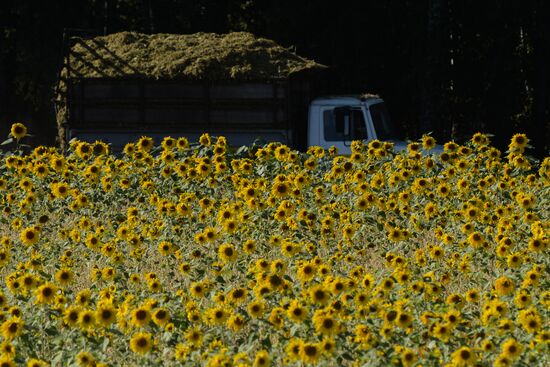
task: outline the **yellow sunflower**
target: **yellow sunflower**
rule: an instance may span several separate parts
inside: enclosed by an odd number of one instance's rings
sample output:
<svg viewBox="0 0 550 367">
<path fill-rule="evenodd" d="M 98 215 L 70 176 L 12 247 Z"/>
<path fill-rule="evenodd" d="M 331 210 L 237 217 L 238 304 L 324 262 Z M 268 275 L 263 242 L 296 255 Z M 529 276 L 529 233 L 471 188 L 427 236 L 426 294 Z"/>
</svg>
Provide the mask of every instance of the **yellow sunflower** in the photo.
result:
<svg viewBox="0 0 550 367">
<path fill-rule="evenodd" d="M 410 367 L 415 364 L 415 363 L 417 359 L 417 354 L 416 352 L 410 349 L 406 349 L 406 347 L 400 354 L 401 364 L 402 362 L 403 367 Z"/>
<path fill-rule="evenodd" d="M 262 350 L 257 353 L 254 360 L 253 367 L 269 367 L 271 364 L 271 358 L 268 352 L 264 350 Z"/>
<path fill-rule="evenodd" d="M 522 150 L 528 146 L 529 140 L 525 134 L 514 134 L 512 138 L 509 146 L 511 150 Z"/>
<path fill-rule="evenodd" d="M 301 346 L 299 354 L 300 358 L 304 363 L 313 364 L 317 363 L 320 357 L 322 352 L 321 346 L 317 343 L 305 343 Z"/>
<path fill-rule="evenodd" d="M 46 283 L 42 285 L 36 290 L 36 302 L 39 304 L 49 304 L 53 302 L 55 298 L 55 296 L 57 292 L 57 288 L 54 284 L 48 283 Z"/>
<path fill-rule="evenodd" d="M 298 323 L 302 322 L 307 319 L 308 313 L 308 311 L 306 307 L 300 304 L 297 300 L 293 300 L 289 306 L 286 312 L 288 318 L 293 321 Z"/>
<path fill-rule="evenodd" d="M 137 143 L 137 147 L 143 152 L 147 152 L 151 150 L 153 146 L 154 143 L 152 138 L 144 136 L 142 137 L 141 137 Z"/>
<path fill-rule="evenodd" d="M 474 352 L 471 348 L 467 347 L 462 347 L 458 349 L 452 354 L 452 359 L 454 366 L 460 367 L 465 366 L 472 366 L 476 361 L 476 356 Z"/>
<path fill-rule="evenodd" d="M 338 333 L 340 329 L 340 325 L 339 321 L 332 316 L 325 313 L 321 311 L 317 311 L 313 317 L 313 322 L 316 332 L 325 336 L 332 336 Z"/>
<path fill-rule="evenodd" d="M 23 229 L 20 234 L 20 239 L 25 245 L 29 246 L 35 244 L 39 239 L 39 234 L 38 230 L 34 227 L 28 227 L 24 229 Z"/>
<path fill-rule="evenodd" d="M 247 309 L 248 313 L 251 318 L 258 318 L 262 316 L 265 312 L 266 308 L 267 307 L 265 302 L 261 300 L 254 300 L 248 304 Z"/>
<path fill-rule="evenodd" d="M 152 317 L 153 322 L 159 326 L 163 326 L 167 324 L 170 320 L 170 314 L 168 310 L 164 308 L 158 308 L 153 312 Z"/>
<path fill-rule="evenodd" d="M 130 348 L 134 353 L 141 354 L 146 354 L 151 350 L 153 346 L 153 341 L 151 333 L 138 332 L 132 337 L 130 341 Z"/>
<path fill-rule="evenodd" d="M 69 307 L 64 311 L 64 315 L 63 320 L 66 325 L 72 327 L 76 326 L 78 324 L 79 316 L 81 309 L 79 306 L 74 306 L 74 305 Z"/>
<path fill-rule="evenodd" d="M 151 319 L 151 314 L 148 308 L 144 307 L 139 307 L 131 311 L 131 322 L 134 326 L 139 327 L 143 327 L 147 325 Z"/>
<path fill-rule="evenodd" d="M 234 246 L 231 244 L 226 243 L 226 244 L 221 245 L 218 250 L 218 254 L 221 260 L 225 263 L 232 262 L 236 260 L 238 255 L 238 253 Z"/>
<path fill-rule="evenodd" d="M 107 302 L 101 302 L 96 311 L 95 318 L 99 324 L 106 327 L 116 321 L 116 317 L 117 311 L 115 307 L 111 303 Z"/>
<path fill-rule="evenodd" d="M 242 329 L 245 325 L 245 321 L 243 317 L 243 316 L 237 314 L 237 315 L 233 314 L 227 321 L 227 324 L 228 328 L 234 332 L 237 332 Z"/>
<path fill-rule="evenodd" d="M 79 316 L 78 323 L 81 329 L 85 330 L 89 330 L 93 328 L 96 324 L 96 315 L 93 311 L 88 309 L 83 309 L 79 314 Z"/>
<path fill-rule="evenodd" d="M 12 137 L 13 137 L 18 141 L 22 138 L 27 135 L 27 129 L 25 125 L 21 123 L 13 123 L 11 127 L 10 133 Z"/>
<path fill-rule="evenodd" d="M 0 327 L 1 332 L 5 340 L 12 340 L 21 335 L 23 330 L 24 326 L 23 320 L 17 317 L 15 317 L 8 320 L 4 321 Z"/>
<path fill-rule="evenodd" d="M 500 296 L 506 296 L 511 294 L 515 290 L 515 286 L 513 280 L 509 278 L 505 277 L 501 277 L 496 280 L 494 285 L 496 293 Z"/>
<path fill-rule="evenodd" d="M 76 356 L 76 361 L 79 366 L 85 366 L 83 367 L 92 366 L 96 364 L 96 362 L 97 362 L 95 358 L 90 352 L 86 351 L 80 351 Z"/>
<path fill-rule="evenodd" d="M 505 341 L 501 346 L 502 354 L 503 356 L 513 360 L 517 359 L 521 354 L 523 350 L 523 346 L 520 344 L 514 339 L 510 338 Z"/>
<path fill-rule="evenodd" d="M 63 286 L 69 284 L 70 284 L 74 277 L 74 276 L 71 270 L 66 268 L 61 268 L 63 269 L 58 270 L 55 275 L 55 278 L 58 283 Z"/>
</svg>

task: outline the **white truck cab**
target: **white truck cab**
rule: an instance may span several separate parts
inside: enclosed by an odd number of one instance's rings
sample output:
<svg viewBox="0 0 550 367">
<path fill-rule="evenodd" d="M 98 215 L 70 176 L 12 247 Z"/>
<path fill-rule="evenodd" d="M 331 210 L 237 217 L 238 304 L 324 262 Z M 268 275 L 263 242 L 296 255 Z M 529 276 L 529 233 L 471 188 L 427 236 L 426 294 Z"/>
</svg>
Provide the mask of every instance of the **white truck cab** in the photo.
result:
<svg viewBox="0 0 550 367">
<path fill-rule="evenodd" d="M 394 145 L 396 151 L 405 149 L 408 143 L 398 140 L 396 130 L 391 121 L 384 101 L 376 95 L 355 95 L 351 96 L 343 96 L 321 97 L 312 101 L 309 112 L 308 131 L 308 146 L 320 146 L 326 149 L 334 145 L 340 154 L 347 155 L 351 154 L 351 141 L 356 140 L 362 140 L 366 142 L 377 139 L 383 141 L 391 141 Z"/>
</svg>

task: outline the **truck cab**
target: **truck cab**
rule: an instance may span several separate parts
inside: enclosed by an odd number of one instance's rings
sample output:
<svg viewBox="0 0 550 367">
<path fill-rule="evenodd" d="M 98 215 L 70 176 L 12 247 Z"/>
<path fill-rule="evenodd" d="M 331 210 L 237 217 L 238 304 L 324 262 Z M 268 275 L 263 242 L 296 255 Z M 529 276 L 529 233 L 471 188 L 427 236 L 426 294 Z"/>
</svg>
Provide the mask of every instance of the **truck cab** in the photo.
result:
<svg viewBox="0 0 550 367">
<path fill-rule="evenodd" d="M 393 142 L 396 150 L 406 149 L 406 142 L 399 140 L 396 129 L 390 118 L 384 101 L 376 95 L 354 95 L 352 96 L 341 96 L 321 97 L 314 100 L 310 105 L 308 127 L 308 146 L 320 146 L 326 149 L 334 145 L 338 150 L 339 154 L 351 155 L 351 141 L 356 140 L 362 140 L 367 142 L 375 139 Z"/>
</svg>

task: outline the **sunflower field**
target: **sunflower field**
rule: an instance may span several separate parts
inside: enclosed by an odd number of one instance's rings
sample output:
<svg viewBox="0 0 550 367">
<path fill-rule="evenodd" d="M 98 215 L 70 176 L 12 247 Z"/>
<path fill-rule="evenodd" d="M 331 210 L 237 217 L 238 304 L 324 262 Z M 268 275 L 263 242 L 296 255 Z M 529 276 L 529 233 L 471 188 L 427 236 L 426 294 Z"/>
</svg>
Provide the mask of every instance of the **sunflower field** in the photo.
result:
<svg viewBox="0 0 550 367">
<path fill-rule="evenodd" d="M 529 139 L 522 133 L 513 136 L 507 153 L 490 146 L 490 136 L 478 133 L 467 144 L 446 143 L 442 154 L 429 153 L 435 142 L 429 135 L 396 153 L 388 142 L 353 142 L 351 156 L 339 156 L 335 150 L 312 147 L 304 154 L 278 143 L 230 149 L 225 139 L 204 134 L 197 143 L 168 137 L 158 143 L 147 137 L 127 144 L 122 153 L 112 154 L 107 144 L 73 141 L 67 155 L 51 147 L 25 148 L 26 126 L 14 123 L 0 162 L 0 366 L 324 366 L 550 366 L 549 289 L 550 157 L 539 162 L 529 157 Z"/>
</svg>

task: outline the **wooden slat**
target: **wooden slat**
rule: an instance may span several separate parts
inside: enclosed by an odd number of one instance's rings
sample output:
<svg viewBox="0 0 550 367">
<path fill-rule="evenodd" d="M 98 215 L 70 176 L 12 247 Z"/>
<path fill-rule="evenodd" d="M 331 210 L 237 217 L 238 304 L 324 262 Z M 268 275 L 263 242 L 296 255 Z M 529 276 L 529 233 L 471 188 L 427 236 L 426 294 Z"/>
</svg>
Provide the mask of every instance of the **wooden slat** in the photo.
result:
<svg viewBox="0 0 550 367">
<path fill-rule="evenodd" d="M 211 97 L 213 100 L 220 99 L 265 99 L 272 98 L 273 92 L 274 84 L 246 83 L 242 84 L 232 85 L 212 85 L 211 90 Z M 284 96 L 279 97 L 283 98 Z"/>
<path fill-rule="evenodd" d="M 158 100 L 167 99 L 171 100 L 184 99 L 204 99 L 204 85 L 200 84 L 191 84 L 157 83 L 147 82 L 145 85 L 145 98 L 153 100 Z"/>
<path fill-rule="evenodd" d="M 147 108 L 145 111 L 145 115 L 144 119 L 146 124 L 155 124 L 164 123 L 171 124 L 171 123 L 183 125 L 192 122 L 197 122 L 202 124 L 206 123 L 206 111 L 202 109 L 155 108 Z"/>
</svg>

